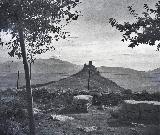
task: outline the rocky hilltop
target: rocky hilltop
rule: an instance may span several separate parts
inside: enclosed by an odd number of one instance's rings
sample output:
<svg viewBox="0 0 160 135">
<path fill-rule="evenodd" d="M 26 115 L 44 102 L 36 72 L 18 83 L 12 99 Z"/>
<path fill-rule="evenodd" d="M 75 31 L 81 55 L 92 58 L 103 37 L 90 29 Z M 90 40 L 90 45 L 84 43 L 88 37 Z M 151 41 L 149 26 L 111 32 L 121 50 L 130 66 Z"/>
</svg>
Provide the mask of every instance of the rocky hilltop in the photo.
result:
<svg viewBox="0 0 160 135">
<path fill-rule="evenodd" d="M 61 90 L 82 91 L 82 90 L 87 91 L 95 91 L 107 93 L 113 92 L 115 93 L 119 93 L 125 89 L 119 86 L 114 82 L 106 78 L 102 77 L 97 69 L 93 64 L 92 66 L 92 61 L 90 61 L 88 65 L 86 64 L 84 64 L 84 66 L 82 70 L 75 74 L 71 75 L 71 76 L 60 80 L 55 82 L 51 82 L 51 83 L 45 85 L 45 87 L 46 87 L 54 91 L 55 90 Z"/>
</svg>

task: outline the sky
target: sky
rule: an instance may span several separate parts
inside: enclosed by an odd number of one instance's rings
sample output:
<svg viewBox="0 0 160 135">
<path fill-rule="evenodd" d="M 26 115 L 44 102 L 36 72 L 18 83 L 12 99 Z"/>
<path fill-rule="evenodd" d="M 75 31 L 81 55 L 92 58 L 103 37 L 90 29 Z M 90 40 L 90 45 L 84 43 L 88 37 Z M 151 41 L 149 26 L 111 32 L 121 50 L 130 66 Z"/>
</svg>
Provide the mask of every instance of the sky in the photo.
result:
<svg viewBox="0 0 160 135">
<path fill-rule="evenodd" d="M 133 16 L 130 15 L 127 8 L 131 4 L 135 10 L 139 13 L 143 11 L 142 10 L 143 4 L 148 3 L 149 7 L 154 7 L 155 3 L 159 0 L 81 0 L 82 3 L 76 8 L 81 11 L 83 16 L 80 16 L 78 20 L 73 22 L 68 25 L 65 29 L 71 33 L 71 37 L 66 40 L 62 40 L 58 42 L 52 42 L 56 49 L 55 51 L 51 51 L 38 57 L 39 58 L 45 58 L 43 59 L 54 57 L 80 65 L 82 65 L 90 60 L 92 60 L 95 66 L 120 67 L 130 68 L 143 71 L 148 71 L 160 67 L 160 52 L 156 51 L 156 47 L 152 47 L 144 45 L 140 45 L 140 46 L 133 49 L 128 47 L 126 43 L 121 42 L 122 35 L 119 31 L 112 27 L 109 23 L 109 18 L 114 18 L 120 22 L 128 21 L 133 22 L 134 20 Z M 0 55 L 0 61 L 5 61 L 9 59 L 9 57 L 4 48 L 1 48 Z"/>
</svg>

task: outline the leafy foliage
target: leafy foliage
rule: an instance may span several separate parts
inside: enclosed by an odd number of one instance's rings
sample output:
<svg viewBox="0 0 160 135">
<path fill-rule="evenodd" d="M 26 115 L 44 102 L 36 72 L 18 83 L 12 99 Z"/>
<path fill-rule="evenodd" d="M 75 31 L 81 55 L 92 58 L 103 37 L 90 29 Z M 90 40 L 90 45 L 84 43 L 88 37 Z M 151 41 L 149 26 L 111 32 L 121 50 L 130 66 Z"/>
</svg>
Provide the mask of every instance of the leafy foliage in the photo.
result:
<svg viewBox="0 0 160 135">
<path fill-rule="evenodd" d="M 27 58 L 32 61 L 34 57 L 34 55 L 44 53 L 49 50 L 51 49 L 55 49 L 53 45 L 51 43 L 54 38 L 57 42 L 60 38 L 65 39 L 68 35 L 69 37 L 69 33 L 62 28 L 65 26 L 73 20 L 77 20 L 78 16 L 79 16 L 80 12 L 76 11 L 74 8 L 80 3 L 79 0 L 0 0 L 0 32 L 2 33 L 0 39 L 0 45 L 4 46 L 5 44 L 10 50 L 9 55 L 12 57 L 16 56 L 21 57 L 21 51 L 18 32 L 18 28 L 20 25 L 23 29 L 23 31 L 27 52 Z M 6 34 L 11 34 L 12 37 L 10 41 L 6 42 L 3 41 L 2 38 L 4 36 L 4 32 Z"/>
<path fill-rule="evenodd" d="M 155 8 L 156 9 L 152 9 L 146 4 L 144 4 L 144 13 L 143 11 L 142 15 L 138 15 L 132 7 L 133 6 L 130 6 L 128 7 L 130 14 L 134 16 L 136 20 L 134 23 L 126 22 L 123 23 L 125 24 L 119 24 L 114 18 L 110 18 L 109 21 L 111 25 L 121 32 L 123 32 L 123 37 L 122 41 L 129 41 L 130 43 L 128 47 L 132 47 L 132 48 L 139 45 L 140 44 L 146 44 L 151 46 L 155 45 L 157 46 L 157 50 L 159 50 L 160 46 L 160 43 L 157 41 L 160 41 L 160 1 L 156 3 Z"/>
</svg>

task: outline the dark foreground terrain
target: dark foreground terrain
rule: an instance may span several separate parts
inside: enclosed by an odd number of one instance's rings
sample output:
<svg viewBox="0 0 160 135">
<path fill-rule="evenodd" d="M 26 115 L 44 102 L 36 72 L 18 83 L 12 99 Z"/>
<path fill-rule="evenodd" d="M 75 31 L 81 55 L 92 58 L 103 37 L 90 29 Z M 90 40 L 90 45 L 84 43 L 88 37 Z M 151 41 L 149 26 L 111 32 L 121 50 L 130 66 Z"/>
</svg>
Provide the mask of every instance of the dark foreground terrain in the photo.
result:
<svg viewBox="0 0 160 135">
<path fill-rule="evenodd" d="M 37 125 L 39 122 L 39 125 L 37 129 L 37 134 L 42 135 L 53 135 L 51 134 L 60 135 L 159 135 L 160 131 L 160 129 L 158 125 L 149 125 L 133 123 L 127 123 L 119 122 L 115 119 L 112 119 L 110 115 L 110 111 L 108 111 L 112 108 L 108 108 L 104 111 L 99 111 L 95 109 L 93 106 L 89 113 L 83 114 L 71 114 L 67 116 L 75 118 L 72 120 L 68 120 L 64 122 L 58 121 L 49 120 L 44 118 L 43 121 L 41 119 L 36 121 Z"/>
<path fill-rule="evenodd" d="M 113 117 L 113 112 L 121 106 L 118 104 L 111 106 L 105 105 L 103 110 L 100 110 L 98 104 L 97 106 L 93 105 L 89 107 L 88 113 L 73 113 L 59 114 L 59 110 L 64 107 L 70 104 L 72 99 L 73 95 L 72 93 L 48 93 L 45 89 L 38 90 L 33 93 L 34 97 L 34 111 L 36 127 L 36 134 L 39 135 L 159 135 L 160 131 L 160 125 L 152 123 L 146 123 L 127 121 L 119 120 L 115 117 Z M 28 133 L 27 120 L 26 104 L 24 91 L 19 91 L 8 89 L 7 91 L 1 92 L 0 111 L 0 135 L 25 135 Z"/>
</svg>

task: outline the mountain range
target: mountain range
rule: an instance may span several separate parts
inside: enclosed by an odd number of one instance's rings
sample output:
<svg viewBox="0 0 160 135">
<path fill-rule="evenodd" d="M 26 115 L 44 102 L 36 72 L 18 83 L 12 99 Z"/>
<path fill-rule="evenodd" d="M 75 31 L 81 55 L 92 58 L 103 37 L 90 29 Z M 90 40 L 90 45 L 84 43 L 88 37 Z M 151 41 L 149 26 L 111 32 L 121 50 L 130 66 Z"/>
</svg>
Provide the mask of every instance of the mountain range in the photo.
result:
<svg viewBox="0 0 160 135">
<path fill-rule="evenodd" d="M 117 67 L 105 67 L 103 66 L 99 68 L 99 70 L 102 76 L 107 78 L 115 82 L 122 87 L 127 88 L 125 89 L 130 89 L 134 91 L 139 92 L 145 90 L 149 92 L 153 92 L 160 91 L 160 90 L 156 88 L 159 88 L 160 73 L 160 69 L 158 69 L 151 71 L 146 72 L 144 71 L 139 71 L 127 68 Z"/>
<path fill-rule="evenodd" d="M 32 64 L 32 75 L 31 83 L 33 84 L 37 84 L 46 83 L 52 81 L 56 81 L 63 78 L 67 77 L 75 73 L 81 69 L 81 66 L 76 65 L 68 62 L 53 58 L 49 59 L 39 59 L 35 60 L 34 64 Z M 24 72 L 23 65 L 21 61 L 14 62 L 10 61 L 6 61 L 8 62 L 0 63 L 0 88 L 12 88 L 16 87 L 17 83 L 17 74 L 19 70 L 19 85 L 20 87 L 24 85 L 25 85 Z"/>
<path fill-rule="evenodd" d="M 145 90 L 151 92 L 160 91 L 159 83 L 160 79 L 160 68 L 150 71 L 147 72 L 143 71 L 139 71 L 127 68 L 119 67 L 110 67 L 100 66 L 102 67 L 97 67 L 97 69 L 102 77 L 116 83 L 118 85 L 126 89 L 130 89 L 134 91 L 135 92 L 137 92 Z M 53 81 L 56 86 L 57 83 L 64 84 L 71 83 L 72 78 L 78 78 L 79 74 L 80 73 L 78 72 L 83 73 L 83 66 L 81 65 L 76 65 L 69 62 L 60 60 L 55 58 L 50 58 L 52 59 L 37 59 L 33 65 L 32 63 L 32 84 L 42 84 L 47 83 Z M 16 87 L 17 75 L 18 70 L 20 73 L 19 85 L 21 86 L 25 85 L 24 74 L 23 65 L 21 61 L 14 62 L 10 61 L 0 63 L 0 88 L 3 89 L 3 88 Z M 63 78 L 67 78 L 68 82 Z M 82 74 L 80 78 L 84 77 Z M 98 88 L 100 85 L 96 84 Z M 87 86 L 80 86 L 84 88 Z M 102 81 L 103 83 L 103 79 L 99 79 Z M 81 79 L 86 82 L 88 81 Z M 80 85 L 80 83 L 76 85 Z M 49 87 L 53 85 L 48 86 Z"/>
</svg>

